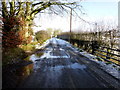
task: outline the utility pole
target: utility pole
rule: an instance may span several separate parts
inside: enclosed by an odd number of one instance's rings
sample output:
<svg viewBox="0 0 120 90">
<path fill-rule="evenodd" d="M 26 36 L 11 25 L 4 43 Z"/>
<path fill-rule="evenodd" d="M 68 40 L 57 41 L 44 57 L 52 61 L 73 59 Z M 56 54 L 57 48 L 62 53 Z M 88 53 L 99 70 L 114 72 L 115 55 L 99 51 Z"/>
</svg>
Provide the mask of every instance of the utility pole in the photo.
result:
<svg viewBox="0 0 120 90">
<path fill-rule="evenodd" d="M 95 30 L 96 28 L 95 33 L 95 39 L 97 42 L 98 38 L 98 32 L 97 23 L 95 23 Z"/>
<path fill-rule="evenodd" d="M 72 8 L 69 9 L 71 9 L 70 14 L 70 33 L 69 38 L 69 42 L 71 42 L 71 36 L 72 24 Z"/>
</svg>

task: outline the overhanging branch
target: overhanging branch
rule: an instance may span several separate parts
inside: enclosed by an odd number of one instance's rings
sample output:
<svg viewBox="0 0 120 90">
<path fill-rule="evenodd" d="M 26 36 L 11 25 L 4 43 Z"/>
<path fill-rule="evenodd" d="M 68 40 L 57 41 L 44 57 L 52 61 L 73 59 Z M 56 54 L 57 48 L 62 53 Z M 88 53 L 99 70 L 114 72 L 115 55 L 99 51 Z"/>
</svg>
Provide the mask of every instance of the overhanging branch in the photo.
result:
<svg viewBox="0 0 120 90">
<path fill-rule="evenodd" d="M 55 2 L 47 2 L 45 3 L 41 2 L 39 3 L 33 4 L 34 6 L 39 5 L 43 6 L 38 9 L 33 10 L 31 13 L 31 15 L 34 14 L 35 15 L 43 10 L 44 10 L 49 7 L 53 5 L 75 5 L 77 3 L 75 2 L 71 3 L 67 3 Z"/>
</svg>

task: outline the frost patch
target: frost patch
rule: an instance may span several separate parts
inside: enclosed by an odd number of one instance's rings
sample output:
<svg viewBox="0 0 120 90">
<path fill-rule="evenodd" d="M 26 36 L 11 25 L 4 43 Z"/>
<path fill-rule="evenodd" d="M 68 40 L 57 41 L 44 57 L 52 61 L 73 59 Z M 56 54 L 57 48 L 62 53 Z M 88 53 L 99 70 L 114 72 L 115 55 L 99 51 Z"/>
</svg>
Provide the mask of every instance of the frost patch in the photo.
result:
<svg viewBox="0 0 120 90">
<path fill-rule="evenodd" d="M 30 56 L 30 60 L 34 61 L 38 59 L 40 59 L 40 57 L 39 57 L 34 54 Z"/>
<path fill-rule="evenodd" d="M 88 58 L 90 59 L 88 60 L 91 60 L 101 65 L 101 68 L 105 70 L 106 72 L 119 79 L 120 79 L 120 70 L 119 72 L 120 67 L 114 64 L 107 64 L 103 61 L 98 61 L 98 58 L 97 60 L 96 56 L 90 54 L 84 51 L 85 52 L 81 52 L 79 53 L 83 55 Z"/>
<path fill-rule="evenodd" d="M 44 54 L 40 57 L 41 59 L 48 58 L 54 58 L 52 59 L 57 58 L 70 58 L 70 56 L 69 55 L 61 56 L 54 56 L 50 55 L 51 51 L 46 51 L 48 52 L 44 52 Z"/>
</svg>

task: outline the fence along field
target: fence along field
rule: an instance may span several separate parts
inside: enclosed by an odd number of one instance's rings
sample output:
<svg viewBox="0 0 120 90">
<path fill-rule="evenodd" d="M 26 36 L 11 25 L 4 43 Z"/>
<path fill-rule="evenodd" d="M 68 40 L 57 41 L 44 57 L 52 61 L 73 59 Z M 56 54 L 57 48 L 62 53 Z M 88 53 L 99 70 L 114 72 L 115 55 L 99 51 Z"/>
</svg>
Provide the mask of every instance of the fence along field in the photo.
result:
<svg viewBox="0 0 120 90">
<path fill-rule="evenodd" d="M 88 52 L 97 56 L 98 60 L 100 60 L 110 63 L 115 63 L 115 64 L 120 66 L 120 33 L 119 35 L 120 31 L 118 30 L 108 30 L 110 31 L 95 32 L 87 33 L 89 32 L 85 33 L 86 32 L 77 34 L 75 33 L 70 34 L 68 33 L 64 33 L 60 35 L 58 35 L 58 38 L 60 38 L 71 42 L 72 44 Z M 69 40 L 69 36 L 72 39 L 70 40 Z"/>
</svg>

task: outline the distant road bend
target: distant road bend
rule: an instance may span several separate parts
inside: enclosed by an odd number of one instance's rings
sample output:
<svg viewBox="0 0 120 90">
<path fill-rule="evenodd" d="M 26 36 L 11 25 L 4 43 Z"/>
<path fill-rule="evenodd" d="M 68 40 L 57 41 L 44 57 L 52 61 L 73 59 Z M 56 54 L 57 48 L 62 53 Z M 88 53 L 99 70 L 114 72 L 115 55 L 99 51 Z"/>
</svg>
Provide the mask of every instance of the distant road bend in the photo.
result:
<svg viewBox="0 0 120 90">
<path fill-rule="evenodd" d="M 77 49 L 75 48 L 70 44 L 65 41 L 55 38 L 51 38 L 53 39 L 48 40 L 46 45 L 44 45 L 42 52 L 44 53 L 40 58 L 34 61 L 34 70 L 32 74 L 25 80 L 20 84 L 19 88 L 110 88 L 114 87 L 115 88 L 119 88 L 119 81 L 114 78 L 110 75 L 101 69 L 99 65 L 97 63 L 93 62 L 87 58 L 81 55 Z"/>
</svg>

